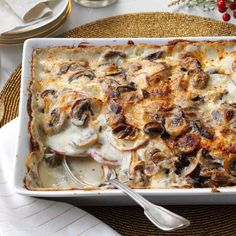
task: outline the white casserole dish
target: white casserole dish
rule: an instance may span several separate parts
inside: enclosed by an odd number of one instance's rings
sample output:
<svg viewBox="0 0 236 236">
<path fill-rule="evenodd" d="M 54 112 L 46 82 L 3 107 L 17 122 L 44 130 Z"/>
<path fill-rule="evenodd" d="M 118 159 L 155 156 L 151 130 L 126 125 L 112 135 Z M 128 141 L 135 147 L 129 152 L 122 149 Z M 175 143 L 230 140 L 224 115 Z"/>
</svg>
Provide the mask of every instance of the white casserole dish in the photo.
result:
<svg viewBox="0 0 236 236">
<path fill-rule="evenodd" d="M 26 41 L 24 45 L 23 55 L 22 74 L 20 102 L 20 110 L 19 114 L 20 118 L 20 122 L 15 167 L 15 173 L 14 184 L 17 193 L 30 196 L 42 197 L 65 198 L 69 197 L 71 200 L 79 204 L 94 205 L 117 205 L 130 204 L 133 202 L 118 190 L 93 190 L 87 191 L 81 190 L 59 191 L 33 191 L 27 190 L 24 186 L 23 181 L 26 172 L 24 160 L 30 151 L 29 140 L 28 125 L 29 119 L 27 111 L 28 89 L 31 76 L 31 67 L 32 53 L 34 49 L 56 46 L 75 46 L 83 42 L 91 43 L 96 46 L 105 45 L 122 45 L 127 44 L 128 40 L 131 40 L 135 43 L 142 43 L 163 45 L 168 43 L 168 41 L 176 39 L 177 38 L 154 38 L 150 39 L 140 38 L 135 38 L 129 39 L 125 38 L 113 39 L 53 39 L 31 39 Z M 135 190 L 152 201 L 161 204 L 232 204 L 236 203 L 236 187 L 228 187 L 226 188 L 219 188 L 220 192 L 212 192 L 211 188 L 191 189 L 145 189 Z M 236 37 L 202 37 L 198 38 L 183 38 L 190 40 L 209 40 L 213 41 L 218 40 L 236 40 Z"/>
</svg>

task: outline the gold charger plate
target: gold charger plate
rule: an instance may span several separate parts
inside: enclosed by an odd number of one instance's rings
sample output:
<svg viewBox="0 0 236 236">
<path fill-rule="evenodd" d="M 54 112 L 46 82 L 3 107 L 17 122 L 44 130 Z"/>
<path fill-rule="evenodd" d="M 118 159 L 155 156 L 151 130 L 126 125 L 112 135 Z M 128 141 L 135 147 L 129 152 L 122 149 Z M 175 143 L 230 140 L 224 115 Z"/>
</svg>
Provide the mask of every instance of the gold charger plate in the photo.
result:
<svg viewBox="0 0 236 236">
<path fill-rule="evenodd" d="M 199 17 L 179 14 L 163 13 L 142 13 L 138 14 L 130 14 L 107 18 L 81 26 L 63 34 L 62 37 L 83 37 L 81 38 L 92 37 L 98 38 L 107 37 L 162 37 L 201 36 L 232 36 L 236 35 L 236 26 L 234 25 Z M 84 209 L 100 219 L 115 229 L 122 235 L 133 236 L 144 236 L 142 235 L 152 236 L 156 235 L 163 236 L 167 235 L 186 236 L 200 236 L 204 235 L 215 236 L 231 236 L 235 235 L 236 210 L 236 206 L 225 205 L 223 206 L 168 206 L 167 208 L 187 218 L 191 221 L 191 226 L 183 230 L 165 233 L 154 226 L 147 220 L 143 214 L 143 210 L 139 207 L 88 207 Z M 20 87 L 21 68 L 19 65 L 6 84 L 0 95 L 0 99 L 4 100 L 5 108 L 5 112 L 1 124 L 2 126 L 17 116 L 18 110 Z"/>
</svg>

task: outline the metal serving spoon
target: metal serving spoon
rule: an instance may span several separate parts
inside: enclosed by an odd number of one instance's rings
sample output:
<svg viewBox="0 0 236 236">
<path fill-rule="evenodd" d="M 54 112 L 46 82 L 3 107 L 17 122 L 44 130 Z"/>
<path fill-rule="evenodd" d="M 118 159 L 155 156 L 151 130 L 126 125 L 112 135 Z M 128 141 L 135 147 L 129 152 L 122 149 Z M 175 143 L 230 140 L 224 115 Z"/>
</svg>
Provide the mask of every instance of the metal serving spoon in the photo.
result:
<svg viewBox="0 0 236 236">
<path fill-rule="evenodd" d="M 79 185 L 97 187 L 103 185 L 113 185 L 124 193 L 125 193 L 129 196 L 144 209 L 144 213 L 149 220 L 156 226 L 161 229 L 165 231 L 170 231 L 179 229 L 184 228 L 190 225 L 190 221 L 164 208 L 151 203 L 139 194 L 121 182 L 116 178 L 114 174 L 114 170 L 110 170 L 112 171 L 106 176 L 107 180 L 100 184 L 95 186 L 94 184 L 87 183 L 83 180 L 82 179 L 75 176 L 71 170 L 71 169 L 68 164 L 66 158 L 63 158 L 63 166 L 74 182 L 81 184 Z"/>
</svg>

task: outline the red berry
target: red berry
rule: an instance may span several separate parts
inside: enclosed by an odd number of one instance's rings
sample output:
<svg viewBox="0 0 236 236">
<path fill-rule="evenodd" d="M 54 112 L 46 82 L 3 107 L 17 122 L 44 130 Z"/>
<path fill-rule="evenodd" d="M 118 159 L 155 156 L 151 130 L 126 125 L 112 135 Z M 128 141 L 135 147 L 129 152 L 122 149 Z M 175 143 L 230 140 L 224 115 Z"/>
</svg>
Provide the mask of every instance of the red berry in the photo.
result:
<svg viewBox="0 0 236 236">
<path fill-rule="evenodd" d="M 225 7 L 222 8 L 218 7 L 218 11 L 221 13 L 222 13 L 226 12 L 227 8 Z"/>
<path fill-rule="evenodd" d="M 224 13 L 227 9 L 226 4 L 224 0 L 219 0 L 217 4 L 218 8 L 218 10 L 220 13 Z"/>
<path fill-rule="evenodd" d="M 236 10 L 236 4 L 235 3 L 231 3 L 229 6 L 231 10 Z"/>
<path fill-rule="evenodd" d="M 231 17 L 228 13 L 224 13 L 226 14 L 223 14 L 222 19 L 227 22 L 228 21 L 229 21 Z"/>
<path fill-rule="evenodd" d="M 222 0 L 218 1 L 218 5 L 217 3 L 218 7 L 219 8 L 225 8 L 226 6 L 226 4 L 224 0 Z"/>
<path fill-rule="evenodd" d="M 236 12 L 233 13 L 234 18 L 236 18 Z"/>
</svg>

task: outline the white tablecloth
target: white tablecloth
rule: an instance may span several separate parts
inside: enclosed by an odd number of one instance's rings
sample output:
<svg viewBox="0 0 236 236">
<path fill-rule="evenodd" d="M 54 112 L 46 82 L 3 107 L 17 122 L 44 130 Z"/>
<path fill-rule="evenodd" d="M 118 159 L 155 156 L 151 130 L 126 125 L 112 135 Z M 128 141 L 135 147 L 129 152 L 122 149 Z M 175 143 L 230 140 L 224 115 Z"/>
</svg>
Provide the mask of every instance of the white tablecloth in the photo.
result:
<svg viewBox="0 0 236 236">
<path fill-rule="evenodd" d="M 168 5 L 172 0 L 118 0 L 117 3 L 108 7 L 97 9 L 86 8 L 79 5 L 73 2 L 72 7 L 72 11 L 71 15 L 68 20 L 65 24 L 57 33 L 57 35 L 68 30 L 92 21 L 103 18 L 111 16 L 123 14 L 127 13 L 140 12 L 153 12 L 157 11 L 174 12 L 184 13 L 189 14 L 208 17 L 219 20 L 221 20 L 221 14 L 216 11 L 210 12 L 205 12 L 199 8 L 195 8 L 190 10 L 186 8 L 173 7 L 169 8 Z M 18 64 L 21 63 L 22 50 L 22 46 L 0 46 L 1 59 L 0 82 L 0 89 L 3 87 L 10 75 Z M 231 23 L 236 23 L 236 20 L 232 20 Z"/>
</svg>

